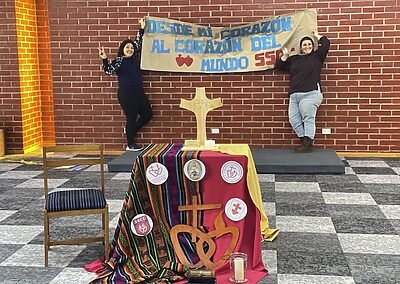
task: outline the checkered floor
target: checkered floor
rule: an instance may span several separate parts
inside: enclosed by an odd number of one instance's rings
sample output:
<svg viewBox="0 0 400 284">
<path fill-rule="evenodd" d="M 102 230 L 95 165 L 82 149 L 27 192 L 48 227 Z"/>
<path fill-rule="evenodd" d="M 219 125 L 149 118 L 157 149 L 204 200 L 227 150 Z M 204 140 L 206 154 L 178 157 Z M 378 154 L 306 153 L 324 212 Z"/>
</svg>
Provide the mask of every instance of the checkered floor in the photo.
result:
<svg viewBox="0 0 400 284">
<path fill-rule="evenodd" d="M 400 159 L 380 158 L 348 158 L 343 160 L 346 166 L 346 175 L 259 175 L 265 209 L 270 219 L 270 227 L 278 227 L 281 231 L 275 241 L 263 243 L 263 260 L 270 273 L 261 283 L 304 283 L 308 284 L 333 283 L 400 283 Z M 41 164 L 27 164 L 2 161 L 0 165 L 0 283 L 88 283 L 95 276 L 82 269 L 83 265 L 96 259 L 104 252 L 101 245 L 53 247 L 49 257 L 50 264 L 49 268 L 44 268 L 42 212 L 43 205 L 42 172 Z M 112 237 L 127 186 L 130 174 L 124 173 L 106 172 L 107 199 L 110 206 L 110 237 Z M 97 168 L 93 167 L 76 171 L 60 170 L 51 184 L 53 188 L 87 187 L 96 178 Z M 100 224 L 100 220 L 87 218 L 66 219 L 61 225 L 50 224 L 60 230 L 59 236 L 81 232 L 93 233 Z"/>
</svg>

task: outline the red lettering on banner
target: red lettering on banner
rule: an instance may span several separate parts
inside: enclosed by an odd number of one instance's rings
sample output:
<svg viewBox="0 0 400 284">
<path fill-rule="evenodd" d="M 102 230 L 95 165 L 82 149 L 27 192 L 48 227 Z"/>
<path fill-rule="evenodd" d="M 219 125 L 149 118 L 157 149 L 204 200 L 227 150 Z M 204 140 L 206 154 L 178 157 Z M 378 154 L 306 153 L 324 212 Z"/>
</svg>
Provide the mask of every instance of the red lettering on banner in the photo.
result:
<svg viewBox="0 0 400 284">
<path fill-rule="evenodd" d="M 263 52 L 255 54 L 255 62 L 256 60 L 255 66 L 259 66 L 274 65 L 276 61 L 276 60 L 281 52 L 280 50 L 275 50 L 277 51 L 271 51 Z"/>
</svg>

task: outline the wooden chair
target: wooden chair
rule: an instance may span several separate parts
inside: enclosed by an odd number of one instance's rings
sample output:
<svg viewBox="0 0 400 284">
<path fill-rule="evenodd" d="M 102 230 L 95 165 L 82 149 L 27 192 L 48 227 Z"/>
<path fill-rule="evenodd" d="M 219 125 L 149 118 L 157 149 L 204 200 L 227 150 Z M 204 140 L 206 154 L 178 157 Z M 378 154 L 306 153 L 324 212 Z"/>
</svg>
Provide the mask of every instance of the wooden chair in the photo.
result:
<svg viewBox="0 0 400 284">
<path fill-rule="evenodd" d="M 72 245 L 96 242 L 103 242 L 105 253 L 105 259 L 108 260 L 109 252 L 109 219 L 108 206 L 104 194 L 104 165 L 103 146 L 99 144 L 88 144 L 86 145 L 64 145 L 49 147 L 43 147 L 44 192 L 45 196 L 44 223 L 45 268 L 48 266 L 48 252 L 51 246 L 60 245 Z M 58 218 L 68 216 L 88 215 L 89 214 L 101 214 L 102 218 L 102 232 L 101 236 L 74 238 L 58 240 L 54 240 L 50 238 L 49 226 L 51 218 Z M 70 167 L 76 165 L 100 165 L 100 173 L 99 188 L 66 189 L 59 191 L 53 191 L 49 193 L 49 188 L 48 186 L 49 178 L 57 167 Z M 80 156 L 71 156 L 71 154 L 90 154 L 86 157 Z M 68 158 L 64 155 L 70 155 Z"/>
</svg>

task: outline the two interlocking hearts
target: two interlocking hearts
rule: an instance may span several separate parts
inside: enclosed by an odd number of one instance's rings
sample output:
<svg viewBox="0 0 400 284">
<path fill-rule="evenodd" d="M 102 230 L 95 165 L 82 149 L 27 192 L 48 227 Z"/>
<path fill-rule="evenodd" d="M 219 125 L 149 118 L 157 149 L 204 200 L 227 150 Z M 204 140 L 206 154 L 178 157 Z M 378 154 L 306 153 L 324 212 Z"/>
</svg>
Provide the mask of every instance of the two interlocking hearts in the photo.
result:
<svg viewBox="0 0 400 284">
<path fill-rule="evenodd" d="M 227 262 L 229 257 L 237 245 L 239 238 L 239 228 L 231 226 L 226 227 L 222 217 L 223 211 L 216 218 L 214 222 L 215 230 L 206 233 L 197 228 L 182 224 L 175 225 L 170 231 L 171 240 L 175 251 L 181 263 L 190 268 L 199 268 L 204 266 L 209 269 L 214 270 Z M 181 245 L 181 242 L 179 238 L 180 234 L 194 235 L 196 240 L 194 246 L 198 255 L 200 260 L 196 263 L 191 263 L 187 258 Z M 227 246 L 224 254 L 219 259 L 215 259 L 213 256 L 216 251 L 216 246 L 215 239 L 222 238 L 226 238 L 226 235 L 231 236 L 231 241 Z"/>
<path fill-rule="evenodd" d="M 189 67 L 193 62 L 193 58 L 192 58 L 188 55 L 185 57 L 184 57 L 180 54 L 179 53 L 178 57 L 175 58 L 178 65 L 179 66 L 181 67 L 182 66 L 185 64 Z"/>
<path fill-rule="evenodd" d="M 150 169 L 148 171 L 152 176 L 157 177 L 161 175 L 163 170 L 158 164 L 156 165 L 150 165 Z"/>
</svg>

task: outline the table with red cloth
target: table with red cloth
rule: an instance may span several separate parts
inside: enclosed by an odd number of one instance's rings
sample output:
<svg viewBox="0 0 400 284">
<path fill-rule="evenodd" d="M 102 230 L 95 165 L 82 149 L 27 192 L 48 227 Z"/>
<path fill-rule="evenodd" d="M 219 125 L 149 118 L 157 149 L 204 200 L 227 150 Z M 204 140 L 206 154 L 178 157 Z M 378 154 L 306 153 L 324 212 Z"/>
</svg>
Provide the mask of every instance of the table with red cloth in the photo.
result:
<svg viewBox="0 0 400 284">
<path fill-rule="evenodd" d="M 261 248 L 262 236 L 260 226 L 260 211 L 254 203 L 250 195 L 247 181 L 248 159 L 247 155 L 236 155 L 226 154 L 219 151 L 182 151 L 182 144 L 150 144 L 139 154 L 134 164 L 130 181 L 111 246 L 110 260 L 97 268 L 95 263 L 86 266 L 87 270 L 96 270 L 100 275 L 91 283 L 163 283 L 186 282 L 183 274 L 187 267 L 180 262 L 172 244 L 170 232 L 175 225 L 184 224 L 192 226 L 194 218 L 197 218 L 197 228 L 206 234 L 215 230 L 214 223 L 217 217 L 221 215 L 226 227 L 235 227 L 239 229 L 239 237 L 233 251 L 247 253 L 247 268 L 246 277 L 249 283 L 256 283 L 268 274 L 262 262 Z M 229 283 L 230 272 L 229 261 L 229 255 L 226 255 L 227 247 L 233 237 L 229 233 L 212 239 L 215 243 L 215 251 L 210 260 L 216 262 L 224 258 L 223 264 L 215 268 L 218 283 Z M 247 215 L 241 221 L 232 221 L 224 212 L 225 204 L 233 198 L 241 199 L 247 206 Z M 186 259 L 193 263 L 198 263 L 201 259 L 197 253 L 196 246 L 190 233 L 181 233 L 179 237 L 179 242 Z M 243 177 L 237 183 L 228 183 L 221 177 L 221 168 L 227 161 L 235 161 L 243 167 Z M 205 165 L 205 176 L 197 182 L 190 181 L 184 174 L 184 164 L 191 159 L 198 159 Z M 168 169 L 168 179 L 160 185 L 154 185 L 146 177 L 146 169 L 154 162 L 160 163 Z M 138 236 L 131 230 L 131 220 L 139 214 L 145 214 L 151 218 L 153 225 L 151 232 L 144 236 Z M 211 204 L 221 204 L 221 208 L 197 211 L 197 216 L 192 216 L 193 211 L 179 211 L 178 207 L 192 204 L 194 195 L 198 204 L 204 205 Z M 207 244 L 204 243 L 203 251 L 207 252 Z"/>
</svg>

